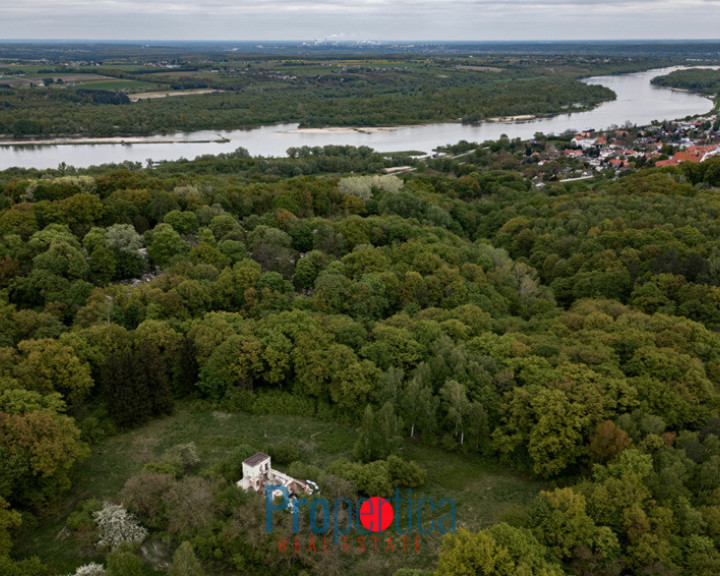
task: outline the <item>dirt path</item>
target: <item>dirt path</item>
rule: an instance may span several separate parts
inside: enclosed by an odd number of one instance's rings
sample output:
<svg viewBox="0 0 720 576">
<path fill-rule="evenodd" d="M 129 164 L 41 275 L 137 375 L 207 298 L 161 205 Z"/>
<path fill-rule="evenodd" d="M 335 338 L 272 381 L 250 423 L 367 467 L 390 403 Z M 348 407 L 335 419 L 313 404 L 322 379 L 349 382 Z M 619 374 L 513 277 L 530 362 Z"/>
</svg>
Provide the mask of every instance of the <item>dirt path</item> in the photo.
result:
<svg viewBox="0 0 720 576">
<path fill-rule="evenodd" d="M 179 96 L 200 95 L 224 92 L 222 90 L 214 89 L 203 89 L 199 90 L 174 91 L 160 92 L 149 92 L 132 94 L 127 97 L 133 102 L 136 102 L 140 100 L 154 99 Z"/>
</svg>

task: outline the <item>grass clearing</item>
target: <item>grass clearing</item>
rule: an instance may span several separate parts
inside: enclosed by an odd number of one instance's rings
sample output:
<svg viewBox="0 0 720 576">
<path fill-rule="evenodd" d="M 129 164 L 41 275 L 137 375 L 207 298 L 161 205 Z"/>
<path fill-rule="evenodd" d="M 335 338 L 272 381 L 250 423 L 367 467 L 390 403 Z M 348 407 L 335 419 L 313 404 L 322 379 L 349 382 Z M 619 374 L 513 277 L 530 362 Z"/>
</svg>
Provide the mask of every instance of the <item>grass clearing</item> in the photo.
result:
<svg viewBox="0 0 720 576">
<path fill-rule="evenodd" d="M 120 79 L 113 79 L 115 80 L 99 81 L 85 82 L 77 86 L 82 89 L 105 90 L 124 90 L 136 92 L 141 92 L 151 90 L 155 90 L 159 87 L 157 84 L 149 82 Z"/>
<path fill-rule="evenodd" d="M 18 544 L 17 553 L 22 556 L 37 555 L 58 573 L 68 572 L 79 564 L 90 561 L 94 552 L 91 546 L 83 551 L 76 546 L 68 546 L 63 534 L 65 520 L 79 501 L 93 497 L 114 500 L 128 478 L 141 470 L 145 463 L 159 458 L 165 450 L 176 444 L 195 442 L 201 459 L 201 467 L 193 473 L 200 474 L 224 459 L 231 450 L 240 444 L 247 444 L 260 451 L 281 440 L 293 439 L 302 445 L 306 461 L 323 469 L 339 458 L 351 458 L 355 437 L 355 429 L 334 423 L 299 417 L 232 414 L 216 411 L 196 412 L 180 407 L 175 415 L 154 421 L 140 428 L 106 439 L 94 446 L 90 457 L 76 467 L 73 477 L 73 487 L 60 506 L 39 528 L 29 533 Z M 424 487 L 411 491 L 415 504 L 421 498 L 431 498 L 436 501 L 449 497 L 455 501 L 457 526 L 478 530 L 519 513 L 545 485 L 525 478 L 493 461 L 476 456 L 448 453 L 439 448 L 425 446 L 416 440 L 406 440 L 401 453 L 404 458 L 416 461 L 428 470 Z M 383 554 L 384 561 L 399 566 L 416 564 L 427 568 L 428 554 L 434 554 L 441 541 L 441 534 L 423 535 L 423 554 Z M 427 519 L 438 518 L 448 511 L 427 514 Z M 372 554 L 362 560 L 372 566 Z"/>
</svg>

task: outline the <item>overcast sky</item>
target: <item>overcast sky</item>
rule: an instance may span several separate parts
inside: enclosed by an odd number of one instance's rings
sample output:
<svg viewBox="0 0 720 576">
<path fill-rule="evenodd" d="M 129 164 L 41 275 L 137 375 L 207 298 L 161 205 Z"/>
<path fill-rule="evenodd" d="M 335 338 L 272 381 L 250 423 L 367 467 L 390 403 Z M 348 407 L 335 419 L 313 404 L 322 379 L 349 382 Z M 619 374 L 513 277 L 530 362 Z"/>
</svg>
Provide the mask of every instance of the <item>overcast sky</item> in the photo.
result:
<svg viewBox="0 0 720 576">
<path fill-rule="evenodd" d="M 213 40 L 306 40 L 336 38 L 352 40 L 562 40 L 606 39 L 720 39 L 720 0 L 333 0 L 313 2 L 300 0 L 0 0 L 0 39 Z"/>
</svg>

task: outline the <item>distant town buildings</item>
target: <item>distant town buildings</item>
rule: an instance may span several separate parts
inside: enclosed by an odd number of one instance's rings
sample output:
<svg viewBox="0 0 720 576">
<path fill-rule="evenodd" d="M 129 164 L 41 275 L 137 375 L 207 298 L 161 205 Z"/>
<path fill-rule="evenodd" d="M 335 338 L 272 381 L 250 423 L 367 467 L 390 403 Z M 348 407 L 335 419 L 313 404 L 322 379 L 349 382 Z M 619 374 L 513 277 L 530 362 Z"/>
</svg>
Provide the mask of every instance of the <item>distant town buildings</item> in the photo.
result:
<svg viewBox="0 0 720 576">
<path fill-rule="evenodd" d="M 712 115 L 687 121 L 668 122 L 644 127 L 599 131 L 591 129 L 576 133 L 569 141 L 569 146 L 553 152 L 552 148 L 542 153 L 536 153 L 532 155 L 538 166 L 544 171 L 533 179 L 536 185 L 547 179 L 575 180 L 592 177 L 593 171 L 598 172 L 611 168 L 617 172 L 643 166 L 674 166 L 684 162 L 703 162 L 720 154 L 720 131 L 716 130 L 720 117 Z M 558 157 L 574 162 L 575 166 L 558 166 L 555 161 Z M 555 170 L 551 175 L 547 170 Z"/>
<path fill-rule="evenodd" d="M 710 158 L 720 154 L 720 144 L 712 144 L 710 145 L 700 146 L 696 145 L 690 146 L 683 151 L 678 152 L 666 160 L 660 160 L 655 163 L 656 166 L 670 166 L 679 164 L 681 162 L 702 162 Z"/>
</svg>

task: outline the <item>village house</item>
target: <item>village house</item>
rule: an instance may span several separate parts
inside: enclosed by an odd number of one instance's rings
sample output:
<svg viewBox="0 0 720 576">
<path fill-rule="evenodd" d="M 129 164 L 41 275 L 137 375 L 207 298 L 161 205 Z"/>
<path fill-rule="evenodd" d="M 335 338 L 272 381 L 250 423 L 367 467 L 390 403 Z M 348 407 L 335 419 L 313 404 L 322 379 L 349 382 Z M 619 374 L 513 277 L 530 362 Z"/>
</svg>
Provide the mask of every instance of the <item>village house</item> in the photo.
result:
<svg viewBox="0 0 720 576">
<path fill-rule="evenodd" d="M 656 166 L 673 166 L 683 162 L 693 162 L 697 163 L 705 161 L 712 157 L 716 156 L 720 154 L 720 146 L 716 145 L 710 145 L 706 146 L 689 146 L 684 151 L 678 152 L 673 156 L 666 160 L 656 162 Z"/>
<path fill-rule="evenodd" d="M 563 152 L 566 157 L 576 158 L 580 158 L 583 156 L 583 152 L 580 150 L 567 149 L 563 151 Z"/>
<path fill-rule="evenodd" d="M 625 168 L 629 166 L 629 164 L 627 160 L 616 158 L 614 158 L 609 160 L 608 164 L 613 167 L 616 168 Z"/>
<path fill-rule="evenodd" d="M 596 139 L 594 138 L 581 135 L 576 135 L 570 142 L 575 146 L 584 149 L 590 148 L 596 144 Z M 586 132 L 582 134 L 587 134 Z"/>
</svg>

